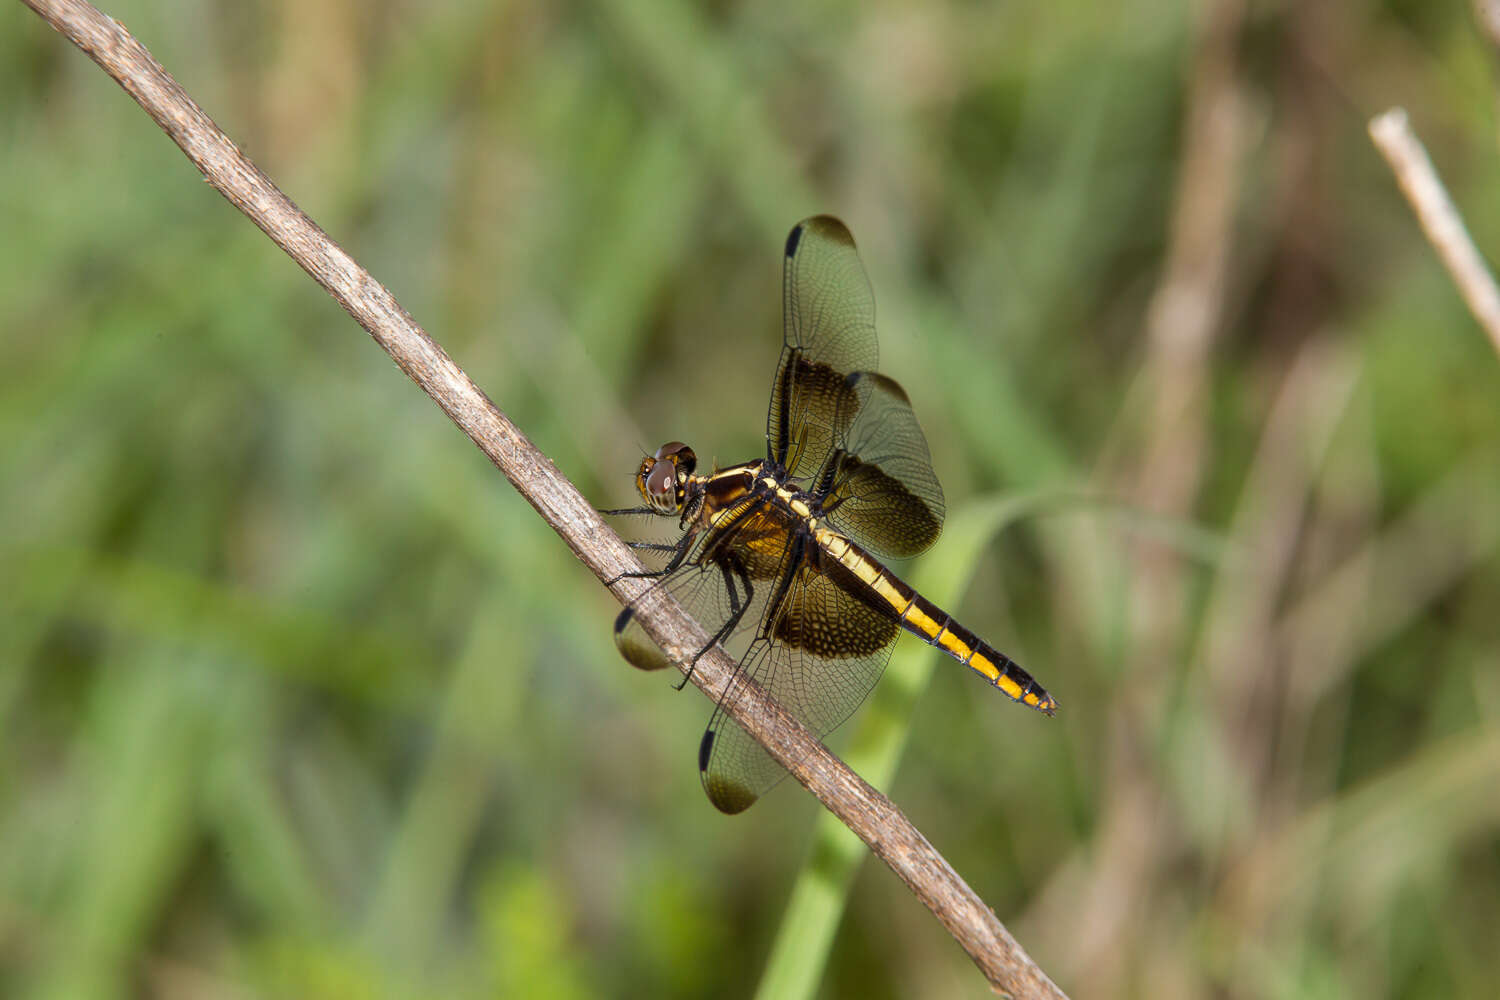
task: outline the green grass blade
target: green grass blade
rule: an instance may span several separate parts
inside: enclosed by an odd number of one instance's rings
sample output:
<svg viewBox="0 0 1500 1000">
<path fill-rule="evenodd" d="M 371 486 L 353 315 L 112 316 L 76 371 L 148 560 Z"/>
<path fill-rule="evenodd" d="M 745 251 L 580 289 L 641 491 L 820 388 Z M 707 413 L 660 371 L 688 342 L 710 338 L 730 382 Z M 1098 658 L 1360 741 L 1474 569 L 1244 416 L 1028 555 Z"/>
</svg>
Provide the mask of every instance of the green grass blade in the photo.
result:
<svg viewBox="0 0 1500 1000">
<path fill-rule="evenodd" d="M 816 824 L 812 847 L 796 882 L 756 996 L 762 1000 L 812 996 L 821 978 L 853 877 L 865 855 L 863 844 L 831 814 L 823 813 Z M 878 788 L 888 787 L 904 748 L 914 707 L 939 658 L 931 649 L 914 641 L 899 644 L 884 678 L 860 720 L 845 756 L 849 765 Z M 1007 497 L 965 506 L 948 520 L 941 543 L 913 567 L 909 581 L 939 606 L 950 607 L 958 602 L 990 540 L 1007 525 L 1058 500 L 1055 490 Z"/>
</svg>

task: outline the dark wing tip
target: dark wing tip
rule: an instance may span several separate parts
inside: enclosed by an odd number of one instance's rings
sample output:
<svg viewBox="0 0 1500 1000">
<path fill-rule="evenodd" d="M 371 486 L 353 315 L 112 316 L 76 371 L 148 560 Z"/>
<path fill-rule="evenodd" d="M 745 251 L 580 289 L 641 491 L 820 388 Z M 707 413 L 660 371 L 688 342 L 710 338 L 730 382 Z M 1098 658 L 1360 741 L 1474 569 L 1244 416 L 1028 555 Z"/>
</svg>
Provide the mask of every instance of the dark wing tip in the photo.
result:
<svg viewBox="0 0 1500 1000">
<path fill-rule="evenodd" d="M 878 372 L 868 371 L 857 371 L 848 374 L 844 382 L 852 389 L 857 389 L 861 382 L 871 382 L 878 388 L 910 407 L 910 399 L 903 387 L 895 380 Z"/>
<path fill-rule="evenodd" d="M 704 733 L 699 750 L 699 763 L 700 775 L 704 789 L 712 805 L 721 812 L 731 815 L 737 814 L 749 808 L 757 800 L 758 795 L 745 786 L 720 774 L 710 773 L 709 766 L 717 734 L 713 728 L 707 728 Z"/>
<path fill-rule="evenodd" d="M 704 787 L 712 805 L 722 813 L 733 815 L 743 812 L 757 801 L 758 796 L 742 785 L 728 780 L 723 777 L 704 774 Z"/>
<path fill-rule="evenodd" d="M 797 224 L 788 235 L 785 247 L 785 255 L 790 258 L 795 254 L 805 231 L 810 229 L 815 231 L 817 235 L 832 242 L 843 244 L 852 247 L 856 246 L 849 230 L 842 221 L 832 215 L 819 215 L 805 219 Z"/>
<path fill-rule="evenodd" d="M 666 656 L 638 627 L 630 628 L 635 620 L 632 608 L 626 606 L 617 617 L 614 628 L 614 636 L 617 648 L 625 660 L 638 669 L 646 671 L 656 671 L 672 666 L 671 662 Z"/>
</svg>

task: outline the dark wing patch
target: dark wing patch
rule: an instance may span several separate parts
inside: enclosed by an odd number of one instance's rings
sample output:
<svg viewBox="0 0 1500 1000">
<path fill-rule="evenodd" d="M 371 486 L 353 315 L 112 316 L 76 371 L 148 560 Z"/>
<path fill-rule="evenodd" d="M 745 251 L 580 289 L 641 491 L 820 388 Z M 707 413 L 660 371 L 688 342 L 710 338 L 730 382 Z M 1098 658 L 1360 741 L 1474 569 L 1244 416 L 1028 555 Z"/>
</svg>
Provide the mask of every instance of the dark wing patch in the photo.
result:
<svg viewBox="0 0 1500 1000">
<path fill-rule="evenodd" d="M 894 380 L 874 372 L 859 372 L 847 379 L 850 393 L 857 398 L 857 418 L 849 429 L 844 446 L 833 453 L 819 477 L 817 489 L 825 494 L 822 507 L 833 525 L 864 548 L 880 557 L 903 558 L 914 556 L 930 547 L 940 534 L 945 512 L 943 493 L 931 465 L 927 444 L 904 390 Z"/>
<path fill-rule="evenodd" d="M 864 583 L 853 577 L 842 565 L 833 564 L 826 573 L 806 568 L 800 573 L 800 586 L 794 586 L 772 629 L 774 638 L 815 656 L 830 660 L 857 660 L 886 648 L 900 635 L 900 624 L 883 605 L 872 605 L 850 598 L 867 590 Z M 835 727 L 863 698 L 866 692 L 860 692 L 846 710 L 842 705 L 854 695 L 846 690 L 833 700 L 834 705 L 820 712 L 820 721 Z M 837 681 L 844 684 L 846 671 L 840 669 L 835 672 Z M 811 725 L 812 718 L 800 716 Z"/>
</svg>

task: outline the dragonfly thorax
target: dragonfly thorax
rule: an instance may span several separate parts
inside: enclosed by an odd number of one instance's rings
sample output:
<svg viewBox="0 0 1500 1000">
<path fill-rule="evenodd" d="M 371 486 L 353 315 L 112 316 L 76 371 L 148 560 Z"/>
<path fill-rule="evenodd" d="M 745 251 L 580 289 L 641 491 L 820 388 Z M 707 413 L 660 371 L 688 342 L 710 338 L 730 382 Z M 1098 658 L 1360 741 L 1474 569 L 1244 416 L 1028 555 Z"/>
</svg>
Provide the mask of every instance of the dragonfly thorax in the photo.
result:
<svg viewBox="0 0 1500 1000">
<path fill-rule="evenodd" d="M 675 516 L 681 514 L 686 501 L 688 485 L 696 466 L 696 456 L 692 449 L 682 442 L 669 442 L 659 447 L 654 455 L 644 458 L 636 476 L 637 489 L 649 505 L 663 516 Z"/>
</svg>

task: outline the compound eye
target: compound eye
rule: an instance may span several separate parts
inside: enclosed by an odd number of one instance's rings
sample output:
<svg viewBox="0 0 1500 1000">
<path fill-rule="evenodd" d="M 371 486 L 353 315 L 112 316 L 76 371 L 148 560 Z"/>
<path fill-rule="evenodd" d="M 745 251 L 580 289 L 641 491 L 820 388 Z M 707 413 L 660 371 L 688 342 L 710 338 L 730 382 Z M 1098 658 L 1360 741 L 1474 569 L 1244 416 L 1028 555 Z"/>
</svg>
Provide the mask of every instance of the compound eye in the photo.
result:
<svg viewBox="0 0 1500 1000">
<path fill-rule="evenodd" d="M 645 475 L 644 488 L 649 497 L 657 500 L 674 499 L 677 483 L 676 471 L 671 460 L 656 460 L 652 464 L 649 472 Z"/>
<path fill-rule="evenodd" d="M 656 453 L 656 459 L 671 460 L 684 478 L 692 473 L 696 466 L 696 456 L 692 449 L 682 442 L 670 442 L 661 446 Z"/>
</svg>

